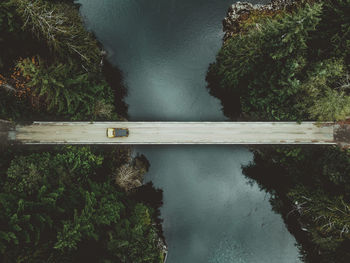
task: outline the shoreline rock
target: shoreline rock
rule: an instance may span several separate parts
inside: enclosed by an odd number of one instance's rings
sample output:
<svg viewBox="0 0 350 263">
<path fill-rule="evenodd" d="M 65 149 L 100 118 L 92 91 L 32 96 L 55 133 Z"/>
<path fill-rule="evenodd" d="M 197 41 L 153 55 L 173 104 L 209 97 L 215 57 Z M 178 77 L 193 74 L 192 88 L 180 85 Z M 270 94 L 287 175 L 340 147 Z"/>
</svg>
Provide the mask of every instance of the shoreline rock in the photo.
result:
<svg viewBox="0 0 350 263">
<path fill-rule="evenodd" d="M 247 20 L 252 12 L 255 12 L 268 14 L 272 14 L 279 10 L 283 10 L 288 9 L 295 5 L 299 0 L 273 0 L 267 4 L 253 4 L 246 2 L 237 2 L 231 5 L 228 10 L 226 17 L 222 20 L 223 26 L 223 30 L 225 34 L 223 38 L 224 42 L 234 35 L 241 32 L 241 25 L 243 21 Z"/>
</svg>

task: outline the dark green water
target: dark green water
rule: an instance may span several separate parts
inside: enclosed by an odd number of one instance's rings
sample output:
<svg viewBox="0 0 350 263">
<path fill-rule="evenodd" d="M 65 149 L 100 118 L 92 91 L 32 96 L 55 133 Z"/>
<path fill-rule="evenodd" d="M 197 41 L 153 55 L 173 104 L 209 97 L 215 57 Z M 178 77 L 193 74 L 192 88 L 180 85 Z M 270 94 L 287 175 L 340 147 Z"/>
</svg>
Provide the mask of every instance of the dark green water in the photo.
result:
<svg viewBox="0 0 350 263">
<path fill-rule="evenodd" d="M 250 185 L 241 172 L 241 165 L 249 163 L 253 156 L 246 148 L 233 146 L 167 146 L 149 147 L 137 147 L 136 151 L 144 153 L 151 162 L 151 168 L 146 180 L 152 180 L 156 186 L 164 189 L 164 205 L 161 210 L 164 221 L 163 227 L 169 248 L 168 263 L 291 263 L 298 262 L 298 253 L 294 239 L 287 230 L 280 216 L 271 211 L 267 193 L 259 190 L 256 184 Z M 220 109 L 220 103 L 208 94 L 205 88 L 205 73 L 210 62 L 214 61 L 215 56 L 221 45 L 221 21 L 232 1 L 227 0 L 80 0 L 88 28 L 92 29 L 109 52 L 109 59 L 122 69 L 129 92 L 128 97 L 130 120 L 225 121 Z"/>
</svg>

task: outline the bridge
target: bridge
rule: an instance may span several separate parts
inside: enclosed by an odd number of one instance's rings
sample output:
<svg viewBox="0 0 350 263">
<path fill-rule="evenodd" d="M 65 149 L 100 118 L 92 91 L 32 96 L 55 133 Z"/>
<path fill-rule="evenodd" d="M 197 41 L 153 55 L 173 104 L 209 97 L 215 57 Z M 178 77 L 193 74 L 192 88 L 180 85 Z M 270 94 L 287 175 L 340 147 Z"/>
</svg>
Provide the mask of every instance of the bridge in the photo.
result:
<svg viewBox="0 0 350 263">
<path fill-rule="evenodd" d="M 7 122 L 2 121 L 0 124 L 0 134 L 2 142 L 5 138 L 9 143 L 28 144 L 148 144 L 319 144 L 330 145 L 339 144 L 346 147 L 350 141 L 350 125 L 328 122 L 317 123 L 315 122 L 304 122 L 300 123 L 292 122 L 34 122 L 26 125 L 14 124 L 11 125 Z M 129 137 L 107 138 L 106 133 L 107 128 L 129 128 Z"/>
</svg>

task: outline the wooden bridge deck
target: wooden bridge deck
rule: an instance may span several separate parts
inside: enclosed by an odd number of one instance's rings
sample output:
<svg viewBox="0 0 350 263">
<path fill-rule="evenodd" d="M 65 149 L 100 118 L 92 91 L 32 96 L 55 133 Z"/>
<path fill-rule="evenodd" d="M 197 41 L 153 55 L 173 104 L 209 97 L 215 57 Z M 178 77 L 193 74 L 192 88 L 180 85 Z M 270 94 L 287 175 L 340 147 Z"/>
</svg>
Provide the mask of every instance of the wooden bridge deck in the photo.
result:
<svg viewBox="0 0 350 263">
<path fill-rule="evenodd" d="M 301 123 L 291 122 L 35 122 L 29 125 L 17 125 L 13 130 L 9 132 L 9 140 L 24 144 L 335 144 L 339 143 L 337 135 L 341 125 L 330 123 L 323 123 L 305 122 Z M 129 128 L 129 136 L 124 138 L 107 138 L 106 133 L 106 128 L 119 128 Z"/>
</svg>

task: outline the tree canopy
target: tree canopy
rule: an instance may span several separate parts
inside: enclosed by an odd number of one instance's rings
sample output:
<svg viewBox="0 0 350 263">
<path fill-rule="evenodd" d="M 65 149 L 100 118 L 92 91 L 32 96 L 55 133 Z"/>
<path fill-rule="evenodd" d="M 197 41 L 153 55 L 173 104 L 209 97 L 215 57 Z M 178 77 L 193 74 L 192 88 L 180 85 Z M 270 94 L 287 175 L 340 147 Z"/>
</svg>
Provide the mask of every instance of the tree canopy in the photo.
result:
<svg viewBox="0 0 350 263">
<path fill-rule="evenodd" d="M 90 32 L 85 29 L 77 7 L 72 1 L 56 1 L 40 0 L 36 1 L 24 0 L 5 0 L 0 3 L 0 49 L 7 51 L 0 54 L 0 118 L 10 120 L 46 119 L 77 120 L 118 120 L 120 115 L 126 116 L 126 108 L 122 98 L 125 94 L 120 78 L 117 83 L 110 81 L 111 77 L 106 77 L 105 67 L 108 71 L 107 75 L 120 74 L 117 70 L 105 65 L 101 46 Z M 116 109 L 120 109 L 117 114 Z"/>
<path fill-rule="evenodd" d="M 5 174 L 1 174 L 0 210 L 0 256 L 1 262 L 138 262 L 161 262 L 162 256 L 159 247 L 158 232 L 153 223 L 155 210 L 120 191 L 115 184 L 112 171 L 105 170 L 109 157 L 94 153 L 87 147 L 65 147 L 53 152 L 46 152 L 16 155 L 14 159 L 9 163 Z"/>
<path fill-rule="evenodd" d="M 349 55 L 346 50 L 350 37 L 349 31 L 350 23 L 346 14 L 349 3 L 348 1 L 335 1 L 343 8 L 334 9 L 333 1 L 325 1 L 325 3 L 307 4 L 290 12 L 283 12 L 271 18 L 267 17 L 261 20 L 259 24 L 244 33 L 236 35 L 226 41 L 217 56 L 216 62 L 211 65 L 207 77 L 210 92 L 223 101 L 224 112 L 229 116 L 234 117 L 241 115 L 253 120 L 304 120 L 308 119 L 317 120 L 342 120 L 349 116 L 350 112 L 349 99 Z M 238 105 L 235 111 L 230 108 L 228 100 L 235 101 L 239 98 Z M 325 44 L 323 43 L 333 39 L 332 43 Z"/>
<path fill-rule="evenodd" d="M 240 19 L 240 32 L 234 32 L 224 43 L 216 58 L 216 62 L 210 65 L 207 77 L 209 91 L 221 100 L 225 114 L 233 119 L 272 121 L 344 121 L 350 117 L 350 15 L 350 0 L 303 1 L 299 0 L 292 8 L 276 10 L 273 14 L 254 11 Z M 316 263 L 344 263 L 350 261 L 350 219 L 350 150 L 346 149 L 341 150 L 336 147 L 299 147 L 294 146 L 276 147 L 254 147 L 254 161 L 244 168 L 244 172 L 249 178 L 258 182 L 261 188 L 271 193 L 271 202 L 275 211 L 281 213 L 290 230 L 297 239 L 304 262 Z"/>
<path fill-rule="evenodd" d="M 159 213 L 162 195 L 160 190 L 155 190 L 152 185 L 140 186 L 127 193 L 116 184 L 116 175 L 121 168 L 133 163 L 130 151 L 120 147 L 99 148 L 77 147 L 55 147 L 37 148 L 14 146 L 0 152 L 0 262 L 9 263 L 31 263 L 43 262 L 52 263 L 79 262 L 162 263 L 164 246 L 161 236 Z M 73 0 L 2 0 L 0 4 L 0 50 L 5 52 L 0 52 L 0 119 L 16 121 L 49 120 L 119 120 L 126 115 L 127 107 L 123 101 L 125 93 L 122 82 L 121 72 L 104 60 L 101 46 L 90 32 L 85 29 L 77 6 Z M 147 171 L 135 164 L 132 168 L 141 176 Z"/>
</svg>

